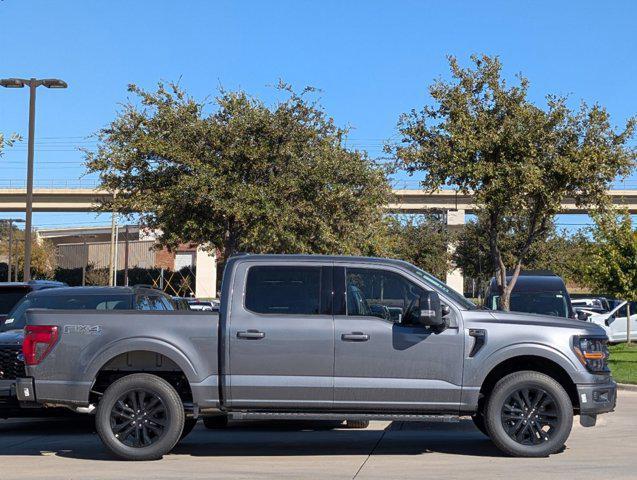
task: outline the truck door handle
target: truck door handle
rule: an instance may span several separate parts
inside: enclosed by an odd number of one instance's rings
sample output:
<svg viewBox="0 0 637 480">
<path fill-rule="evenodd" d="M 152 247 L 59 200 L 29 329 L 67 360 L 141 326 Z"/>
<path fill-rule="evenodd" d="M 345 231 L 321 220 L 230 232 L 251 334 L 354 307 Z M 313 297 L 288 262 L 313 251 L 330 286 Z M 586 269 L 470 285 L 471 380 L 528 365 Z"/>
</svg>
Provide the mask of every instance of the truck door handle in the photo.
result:
<svg viewBox="0 0 637 480">
<path fill-rule="evenodd" d="M 353 333 L 346 334 L 342 334 L 341 337 L 342 341 L 359 342 L 369 341 L 369 337 L 370 336 L 361 332 L 351 332 Z"/>
<path fill-rule="evenodd" d="M 265 333 L 257 330 L 248 330 L 246 331 L 238 331 L 237 334 L 237 338 L 246 339 L 250 339 L 255 340 L 262 339 L 265 337 Z"/>
</svg>

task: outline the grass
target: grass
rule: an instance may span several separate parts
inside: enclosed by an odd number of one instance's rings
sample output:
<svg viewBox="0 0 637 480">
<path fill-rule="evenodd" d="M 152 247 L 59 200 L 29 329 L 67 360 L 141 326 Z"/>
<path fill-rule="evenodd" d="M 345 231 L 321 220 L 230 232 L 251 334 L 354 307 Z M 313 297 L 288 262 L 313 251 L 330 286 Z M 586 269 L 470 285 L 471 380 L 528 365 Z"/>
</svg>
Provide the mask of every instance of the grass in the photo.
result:
<svg viewBox="0 0 637 480">
<path fill-rule="evenodd" d="M 626 383 L 637 384 L 637 343 L 632 343 L 630 346 L 625 343 L 610 346 L 610 356 L 609 365 L 614 379 L 620 383 Z"/>
</svg>

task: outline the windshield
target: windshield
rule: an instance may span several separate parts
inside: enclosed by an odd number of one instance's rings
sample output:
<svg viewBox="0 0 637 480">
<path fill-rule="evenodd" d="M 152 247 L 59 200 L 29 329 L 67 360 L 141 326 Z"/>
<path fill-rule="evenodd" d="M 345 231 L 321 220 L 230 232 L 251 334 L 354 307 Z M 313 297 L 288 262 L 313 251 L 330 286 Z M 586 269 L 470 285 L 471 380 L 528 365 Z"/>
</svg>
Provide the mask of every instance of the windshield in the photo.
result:
<svg viewBox="0 0 637 480">
<path fill-rule="evenodd" d="M 48 295 L 46 296 L 24 297 L 9 314 L 3 325 L 0 328 L 0 332 L 19 329 L 23 329 L 26 321 L 26 310 L 33 308 L 43 308 L 59 310 L 63 309 L 76 310 L 120 310 L 131 309 L 131 297 L 128 295 Z"/>
<path fill-rule="evenodd" d="M 526 292 L 520 293 L 514 292 L 511 294 L 510 307 L 510 311 L 547 315 L 559 317 L 569 317 L 569 310 L 566 296 L 561 292 Z M 495 294 L 492 298 L 490 308 L 500 310 L 500 296 Z"/>
<path fill-rule="evenodd" d="M 12 287 L 10 288 L 4 288 L 0 289 L 0 315 L 4 315 L 11 311 L 18 301 L 24 297 L 29 292 L 29 288 L 25 287 Z"/>
<path fill-rule="evenodd" d="M 457 303 L 461 307 L 470 310 L 478 309 L 476 305 L 461 294 L 451 288 L 445 283 L 428 273 L 410 264 L 408 264 L 411 271 L 424 280 L 429 285 L 433 288 Z"/>
</svg>

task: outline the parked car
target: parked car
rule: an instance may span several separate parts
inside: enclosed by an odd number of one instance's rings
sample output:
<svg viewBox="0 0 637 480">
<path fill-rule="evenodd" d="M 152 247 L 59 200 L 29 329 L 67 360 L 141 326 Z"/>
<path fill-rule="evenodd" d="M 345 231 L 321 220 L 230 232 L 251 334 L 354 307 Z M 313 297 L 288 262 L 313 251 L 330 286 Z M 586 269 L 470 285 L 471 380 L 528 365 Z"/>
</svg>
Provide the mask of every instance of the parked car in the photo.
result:
<svg viewBox="0 0 637 480">
<path fill-rule="evenodd" d="M 7 317 L 7 315 L 18 302 L 21 299 L 27 294 L 32 291 L 37 291 L 37 290 L 67 286 L 67 283 L 45 280 L 33 280 L 28 282 L 9 282 L 0 284 L 0 325 Z"/>
<path fill-rule="evenodd" d="M 187 298 L 177 296 L 173 296 L 172 298 L 173 302 L 175 305 L 176 310 L 191 310 L 190 305 Z"/>
<path fill-rule="evenodd" d="M 157 459 L 169 451 L 193 427 L 198 415 L 207 419 L 401 420 L 448 420 L 471 414 L 476 425 L 505 453 L 520 456 L 545 456 L 561 450 L 571 430 L 574 414 L 579 414 L 582 426 L 594 426 L 598 414 L 614 410 L 617 389 L 607 365 L 607 338 L 603 329 L 591 323 L 564 318 L 482 310 L 430 274 L 402 261 L 357 257 L 284 255 L 242 255 L 229 258 L 223 277 L 220 312 L 53 311 L 29 310 L 23 348 L 27 373 L 17 381 L 19 401 L 59 405 L 94 413 L 97 432 L 108 449 L 121 458 L 133 460 Z"/>
<path fill-rule="evenodd" d="M 26 312 L 30 309 L 75 310 L 130 310 L 134 309 L 147 310 L 176 310 L 171 298 L 160 291 L 148 288 L 126 287 L 59 287 L 35 290 L 24 296 L 14 307 L 0 328 L 0 418 L 6 418 L 10 416 L 31 415 L 33 410 L 26 411 L 21 410 L 15 394 L 15 379 L 25 374 L 21 349 L 24 336 L 23 330 L 26 322 Z"/>
<path fill-rule="evenodd" d="M 580 310 L 582 311 L 600 313 L 605 313 L 611 310 L 611 307 L 607 298 L 601 297 L 581 297 L 575 298 L 571 297 L 571 303 L 573 307 L 576 311 Z"/>
<path fill-rule="evenodd" d="M 618 343 L 627 341 L 627 310 L 626 306 L 628 302 L 624 301 L 610 311 L 603 313 L 590 312 L 588 316 L 589 321 L 602 327 L 605 331 L 611 343 Z M 637 340 L 637 302 L 630 302 L 630 327 L 631 331 L 630 336 L 630 340 Z"/>
<path fill-rule="evenodd" d="M 510 311 L 539 314 L 567 318 L 576 318 L 576 314 L 572 306 L 571 300 L 563 280 L 558 276 L 549 271 L 536 271 L 530 270 L 521 272 L 511 293 L 510 306 Z M 501 309 L 499 292 L 495 277 L 492 278 L 485 296 L 485 305 L 487 309 L 496 310 Z M 509 282 L 512 276 L 507 276 Z"/>
</svg>

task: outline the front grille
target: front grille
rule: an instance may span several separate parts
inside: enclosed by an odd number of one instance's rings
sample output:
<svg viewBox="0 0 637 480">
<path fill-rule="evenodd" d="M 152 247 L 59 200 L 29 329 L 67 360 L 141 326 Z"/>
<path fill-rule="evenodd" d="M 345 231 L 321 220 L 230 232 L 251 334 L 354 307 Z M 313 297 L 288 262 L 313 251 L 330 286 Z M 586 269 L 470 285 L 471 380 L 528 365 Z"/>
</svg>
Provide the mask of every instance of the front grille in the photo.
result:
<svg viewBox="0 0 637 480">
<path fill-rule="evenodd" d="M 26 376 L 24 362 L 18 358 L 19 355 L 22 359 L 21 351 L 21 347 L 8 347 L 0 347 L 0 380 L 12 380 L 17 378 Z"/>
</svg>

